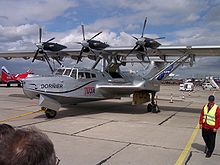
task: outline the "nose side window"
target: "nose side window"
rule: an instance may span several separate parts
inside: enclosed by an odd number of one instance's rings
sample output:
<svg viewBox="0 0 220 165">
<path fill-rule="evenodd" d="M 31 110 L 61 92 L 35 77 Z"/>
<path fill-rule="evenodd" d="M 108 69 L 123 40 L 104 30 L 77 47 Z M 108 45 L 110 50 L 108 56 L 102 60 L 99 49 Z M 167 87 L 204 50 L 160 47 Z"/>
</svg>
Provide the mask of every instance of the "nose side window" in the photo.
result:
<svg viewBox="0 0 220 165">
<path fill-rule="evenodd" d="M 69 76 L 71 71 L 71 69 L 66 69 L 64 73 L 64 75 L 65 75 Z"/>
</svg>

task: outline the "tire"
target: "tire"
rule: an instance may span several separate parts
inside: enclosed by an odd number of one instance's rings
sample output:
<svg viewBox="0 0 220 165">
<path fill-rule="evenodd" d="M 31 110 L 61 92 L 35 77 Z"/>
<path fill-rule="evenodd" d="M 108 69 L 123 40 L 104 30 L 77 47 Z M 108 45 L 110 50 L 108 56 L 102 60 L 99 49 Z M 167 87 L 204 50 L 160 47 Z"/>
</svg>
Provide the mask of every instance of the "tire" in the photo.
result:
<svg viewBox="0 0 220 165">
<path fill-rule="evenodd" d="M 10 83 L 7 83 L 7 87 L 10 87 Z"/>
<path fill-rule="evenodd" d="M 48 119 L 55 118 L 55 117 L 57 114 L 57 112 L 53 110 L 49 109 L 48 108 L 45 112 L 45 114 Z"/>
<path fill-rule="evenodd" d="M 156 105 L 152 105 L 152 113 L 156 113 L 160 112 L 159 107 Z"/>
<path fill-rule="evenodd" d="M 150 102 L 147 106 L 147 112 L 152 112 L 152 107 L 153 107 L 151 103 Z"/>
</svg>

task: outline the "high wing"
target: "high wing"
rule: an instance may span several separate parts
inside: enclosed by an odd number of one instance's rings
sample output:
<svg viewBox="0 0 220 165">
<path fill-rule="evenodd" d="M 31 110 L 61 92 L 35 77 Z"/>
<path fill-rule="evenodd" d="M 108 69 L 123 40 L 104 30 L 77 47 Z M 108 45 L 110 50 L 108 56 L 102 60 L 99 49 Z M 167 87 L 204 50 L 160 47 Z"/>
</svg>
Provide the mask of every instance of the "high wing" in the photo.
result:
<svg viewBox="0 0 220 165">
<path fill-rule="evenodd" d="M 180 56 L 184 54 L 185 53 L 187 53 L 198 56 L 219 56 L 220 54 L 220 46 L 161 46 L 156 49 L 148 49 L 146 53 L 147 53 L 148 56 L 158 56 L 162 55 L 167 56 Z M 126 56 L 132 48 L 133 47 L 108 47 L 110 48 L 106 48 L 105 51 L 108 52 L 112 53 L 113 55 L 115 54 L 123 56 Z M 134 55 L 141 52 L 133 51 L 135 52 L 131 55 Z"/>
<path fill-rule="evenodd" d="M 147 52 L 134 51 L 130 56 L 136 56 L 136 54 L 140 53 L 145 54 L 148 56 L 180 56 L 186 53 L 191 55 L 200 56 L 219 56 L 220 54 L 220 46 L 161 46 L 156 49 L 147 49 Z M 132 46 L 121 46 L 119 47 L 109 47 L 101 51 L 96 55 L 105 55 L 120 56 L 124 56 L 126 57 L 128 53 L 132 50 Z M 9 51 L 7 52 L 0 52 L 0 57 L 7 58 L 7 59 L 16 58 L 33 58 L 35 54 L 35 51 Z M 48 56 L 52 57 L 54 56 L 65 57 L 69 56 L 70 57 L 78 57 L 81 49 L 76 48 L 78 49 L 67 49 L 57 52 L 47 52 Z M 86 57 L 90 55 L 92 55 L 88 53 L 84 53 L 83 56 Z"/>
</svg>

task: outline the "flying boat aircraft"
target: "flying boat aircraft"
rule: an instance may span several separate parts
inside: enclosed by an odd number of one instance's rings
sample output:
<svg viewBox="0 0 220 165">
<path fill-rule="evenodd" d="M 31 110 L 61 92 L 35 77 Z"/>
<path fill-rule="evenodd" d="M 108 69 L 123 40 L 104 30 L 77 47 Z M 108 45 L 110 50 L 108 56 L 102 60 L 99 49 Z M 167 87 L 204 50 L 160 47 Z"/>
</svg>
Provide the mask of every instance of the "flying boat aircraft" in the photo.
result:
<svg viewBox="0 0 220 165">
<path fill-rule="evenodd" d="M 98 35 L 102 33 L 100 32 L 89 40 L 86 40 L 83 33 L 83 42 L 79 43 L 83 47 L 80 49 L 57 49 L 54 51 L 51 49 L 47 49 L 40 39 L 40 43 L 36 52 L 32 51 L 1 52 L 0 57 L 9 58 L 29 58 L 33 57 L 33 62 L 38 56 L 38 58 L 42 57 L 46 59 L 52 58 L 57 60 L 62 66 L 52 73 L 52 75 L 46 76 L 38 76 L 25 79 L 23 83 L 23 91 L 30 99 L 39 98 L 39 104 L 45 112 L 47 118 L 54 118 L 61 107 L 67 104 L 75 104 L 92 101 L 119 98 L 132 95 L 133 99 L 132 104 L 140 104 L 150 102 L 145 111 L 159 112 L 159 109 L 155 101 L 155 94 L 160 91 L 161 80 L 165 79 L 165 78 L 182 64 L 188 63 L 192 66 L 196 56 L 204 57 L 211 56 L 220 56 L 220 45 L 216 46 L 164 46 L 159 44 L 155 47 L 149 46 L 149 43 L 158 42 L 154 39 L 150 39 L 143 36 L 143 35 L 147 20 L 145 19 L 144 25 L 141 37 L 137 41 L 135 46 L 117 47 L 106 46 L 94 53 L 94 49 L 89 42 Z M 79 62 L 83 56 L 95 61 L 91 68 L 68 67 L 64 67 L 59 59 L 69 56 Z M 137 75 L 133 72 L 123 72 L 120 68 L 130 62 L 129 58 L 138 58 L 132 63 L 148 63 L 149 66 L 142 75 Z M 102 62 L 102 69 L 100 70 L 96 69 L 99 62 Z M 53 39 L 44 42 L 47 43 Z M 90 46 L 86 48 L 89 44 Z M 85 51 L 86 49 L 90 51 Z M 42 51 L 42 53 L 37 53 Z"/>
</svg>

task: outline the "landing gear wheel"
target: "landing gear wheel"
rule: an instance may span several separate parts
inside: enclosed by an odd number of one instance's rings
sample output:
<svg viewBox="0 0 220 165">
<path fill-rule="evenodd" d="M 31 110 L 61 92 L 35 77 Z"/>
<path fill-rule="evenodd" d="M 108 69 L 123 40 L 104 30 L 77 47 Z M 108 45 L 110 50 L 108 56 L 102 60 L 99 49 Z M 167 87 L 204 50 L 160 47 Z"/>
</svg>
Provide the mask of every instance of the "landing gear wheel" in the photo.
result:
<svg viewBox="0 0 220 165">
<path fill-rule="evenodd" d="M 147 112 L 152 112 L 152 104 L 150 102 L 147 106 Z"/>
<path fill-rule="evenodd" d="M 46 109 L 45 112 L 46 117 L 49 119 L 54 118 L 56 116 L 57 112 L 53 110 L 49 109 Z"/>
<path fill-rule="evenodd" d="M 10 83 L 7 83 L 7 87 L 10 87 Z"/>
<path fill-rule="evenodd" d="M 156 103 L 154 99 L 155 99 L 155 94 L 157 94 L 155 92 L 150 94 L 152 95 L 151 98 L 151 103 L 148 104 L 147 108 L 147 112 L 157 113 L 160 112 L 159 108 L 157 104 L 157 100 Z"/>
<path fill-rule="evenodd" d="M 157 113 L 160 112 L 158 105 L 150 103 L 147 105 L 147 112 Z"/>
<path fill-rule="evenodd" d="M 152 104 L 152 113 L 156 113 L 160 112 L 158 105 L 154 104 L 153 106 Z"/>
</svg>

